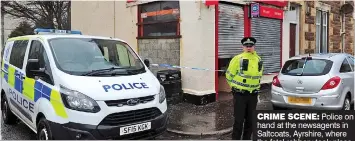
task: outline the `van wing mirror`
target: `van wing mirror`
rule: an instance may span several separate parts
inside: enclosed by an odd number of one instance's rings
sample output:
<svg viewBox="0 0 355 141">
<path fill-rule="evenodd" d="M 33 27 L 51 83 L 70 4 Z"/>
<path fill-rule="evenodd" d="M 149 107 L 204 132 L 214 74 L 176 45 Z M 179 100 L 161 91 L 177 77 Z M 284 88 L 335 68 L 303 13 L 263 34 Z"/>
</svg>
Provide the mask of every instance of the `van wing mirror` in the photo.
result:
<svg viewBox="0 0 355 141">
<path fill-rule="evenodd" d="M 150 65 L 150 61 L 147 59 L 146 60 L 145 58 L 144 63 L 149 69 Z"/>
<path fill-rule="evenodd" d="M 27 61 L 26 70 L 26 75 L 31 78 L 34 78 L 36 76 L 43 76 L 45 75 L 44 71 L 45 70 L 40 68 L 39 60 L 37 59 L 30 59 Z"/>
</svg>

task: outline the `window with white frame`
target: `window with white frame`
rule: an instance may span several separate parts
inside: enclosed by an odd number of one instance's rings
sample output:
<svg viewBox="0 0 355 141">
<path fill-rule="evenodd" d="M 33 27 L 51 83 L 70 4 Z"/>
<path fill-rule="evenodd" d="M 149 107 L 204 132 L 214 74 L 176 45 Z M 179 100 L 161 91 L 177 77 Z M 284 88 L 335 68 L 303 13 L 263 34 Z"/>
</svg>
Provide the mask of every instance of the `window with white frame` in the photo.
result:
<svg viewBox="0 0 355 141">
<path fill-rule="evenodd" d="M 317 10 L 316 15 L 316 51 L 314 52 L 319 53 L 327 53 L 328 51 L 328 12 L 323 11 L 319 10 Z"/>
</svg>

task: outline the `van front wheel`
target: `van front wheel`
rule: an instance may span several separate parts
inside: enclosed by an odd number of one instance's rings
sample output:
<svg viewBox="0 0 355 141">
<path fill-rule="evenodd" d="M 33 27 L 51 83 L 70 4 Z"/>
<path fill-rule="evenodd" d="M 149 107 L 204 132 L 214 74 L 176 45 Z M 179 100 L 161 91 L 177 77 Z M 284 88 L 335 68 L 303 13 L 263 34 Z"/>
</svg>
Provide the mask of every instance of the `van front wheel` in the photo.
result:
<svg viewBox="0 0 355 141">
<path fill-rule="evenodd" d="M 37 132 L 37 136 L 38 140 L 54 140 L 52 135 L 52 131 L 51 130 L 48 122 L 45 118 L 41 118 L 37 126 L 38 127 Z"/>
</svg>

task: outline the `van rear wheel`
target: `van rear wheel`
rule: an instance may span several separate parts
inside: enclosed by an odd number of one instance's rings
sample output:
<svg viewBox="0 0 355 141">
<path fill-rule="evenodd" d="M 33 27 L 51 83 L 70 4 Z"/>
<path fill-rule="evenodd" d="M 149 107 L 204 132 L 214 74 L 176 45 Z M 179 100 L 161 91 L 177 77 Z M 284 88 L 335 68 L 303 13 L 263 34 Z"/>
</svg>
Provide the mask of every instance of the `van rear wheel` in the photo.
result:
<svg viewBox="0 0 355 141">
<path fill-rule="evenodd" d="M 4 123 L 10 125 L 16 124 L 17 120 L 17 118 L 12 112 L 10 109 L 7 99 L 5 95 L 6 94 L 2 95 L 1 100 L 1 104 L 2 118 Z"/>
<path fill-rule="evenodd" d="M 54 140 L 53 135 L 52 137 L 52 132 L 49 125 L 48 121 L 44 118 L 41 118 L 37 126 L 38 127 L 37 130 L 37 136 L 38 140 Z"/>
</svg>

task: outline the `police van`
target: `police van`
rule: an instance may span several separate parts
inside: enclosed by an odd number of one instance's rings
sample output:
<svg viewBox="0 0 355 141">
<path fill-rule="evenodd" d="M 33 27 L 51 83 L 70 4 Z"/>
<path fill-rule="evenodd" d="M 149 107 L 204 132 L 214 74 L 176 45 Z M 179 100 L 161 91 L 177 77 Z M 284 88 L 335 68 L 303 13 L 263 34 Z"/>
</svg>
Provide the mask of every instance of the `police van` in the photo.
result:
<svg viewBox="0 0 355 141">
<path fill-rule="evenodd" d="M 167 117 L 167 107 L 165 91 L 157 79 L 149 69 L 149 61 L 141 59 L 133 49 L 123 40 L 111 38 L 82 35 L 80 31 L 48 29 L 35 29 L 35 35 L 22 36 L 8 39 L 1 53 L 2 58 L 1 101 L 2 119 L 5 124 L 13 124 L 20 120 L 36 133 L 38 138 L 42 140 L 65 139 L 94 139 L 98 140 L 111 139 L 144 139 L 153 138 L 166 131 Z"/>
</svg>

